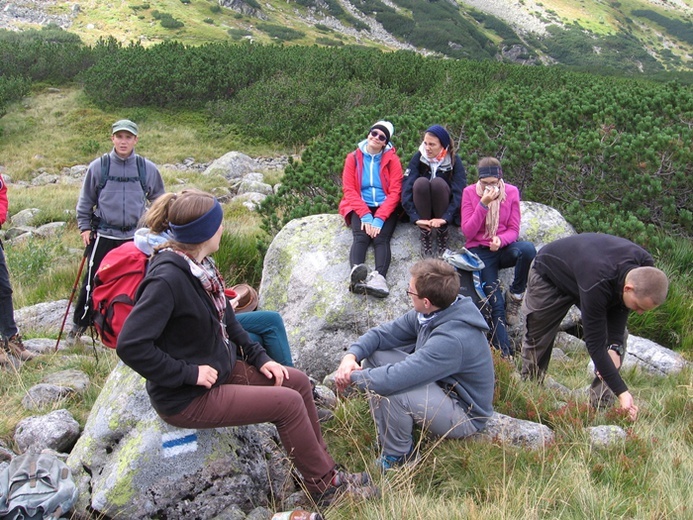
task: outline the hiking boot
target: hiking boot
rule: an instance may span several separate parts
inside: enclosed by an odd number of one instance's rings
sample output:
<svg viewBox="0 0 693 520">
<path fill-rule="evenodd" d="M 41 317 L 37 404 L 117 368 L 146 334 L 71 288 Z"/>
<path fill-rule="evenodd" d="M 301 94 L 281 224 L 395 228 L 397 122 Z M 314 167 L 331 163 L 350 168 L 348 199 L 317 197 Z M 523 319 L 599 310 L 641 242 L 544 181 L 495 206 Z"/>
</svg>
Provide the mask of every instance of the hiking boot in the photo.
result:
<svg viewBox="0 0 693 520">
<path fill-rule="evenodd" d="M 437 233 L 436 237 L 437 241 L 437 248 L 438 256 L 441 258 L 448 247 L 449 237 L 449 227 L 446 225 L 437 228 Z"/>
<path fill-rule="evenodd" d="M 389 289 L 386 282 L 385 278 L 376 271 L 372 271 L 369 275 L 366 281 L 365 287 L 367 294 L 376 297 L 381 298 L 386 298 L 389 294 Z"/>
<path fill-rule="evenodd" d="M 512 326 L 517 325 L 520 321 L 520 312 L 523 299 L 523 295 L 517 296 L 513 295 L 510 291 L 506 291 L 505 297 L 506 311 L 506 324 Z"/>
<path fill-rule="evenodd" d="M 616 397 L 605 382 L 600 377 L 595 377 L 589 389 L 589 398 L 590 406 L 596 409 L 604 409 L 613 405 L 616 401 Z"/>
<path fill-rule="evenodd" d="M 365 294 L 365 281 L 368 275 L 368 267 L 364 264 L 357 264 L 352 267 L 350 274 L 350 281 L 349 290 L 358 294 Z"/>
<path fill-rule="evenodd" d="M 5 347 L 8 352 L 22 361 L 26 361 L 34 358 L 35 354 L 28 351 L 23 344 L 20 334 L 15 334 L 5 342 Z"/>
<path fill-rule="evenodd" d="M 421 256 L 423 258 L 430 258 L 433 256 L 432 247 L 432 231 L 420 228 Z"/>
<path fill-rule="evenodd" d="M 342 498 L 350 498 L 355 500 L 376 498 L 380 496 L 380 492 L 379 488 L 371 483 L 370 476 L 367 472 L 353 473 L 348 473 L 343 470 L 337 470 L 333 478 L 329 487 L 322 493 L 313 494 L 313 498 L 318 506 L 322 508 L 330 506 Z"/>
<path fill-rule="evenodd" d="M 68 333 L 65 339 L 65 343 L 70 346 L 74 345 L 77 342 L 81 341 L 81 336 L 86 333 L 88 327 L 79 325 L 73 324 L 72 329 Z"/>
</svg>

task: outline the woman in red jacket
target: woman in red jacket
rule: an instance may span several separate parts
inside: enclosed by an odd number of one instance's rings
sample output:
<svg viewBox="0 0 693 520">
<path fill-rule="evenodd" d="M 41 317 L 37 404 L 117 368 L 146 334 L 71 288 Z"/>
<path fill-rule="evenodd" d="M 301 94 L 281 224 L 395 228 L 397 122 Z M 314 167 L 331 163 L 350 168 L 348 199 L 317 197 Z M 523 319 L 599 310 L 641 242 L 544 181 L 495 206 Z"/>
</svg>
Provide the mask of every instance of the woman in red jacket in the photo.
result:
<svg viewBox="0 0 693 520">
<path fill-rule="evenodd" d="M 402 185 L 402 167 L 394 147 L 390 141 L 394 133 L 394 126 L 388 121 L 379 121 L 370 128 L 366 139 L 359 143 L 356 150 L 348 155 L 345 161 L 342 178 L 343 184 L 343 197 L 339 206 L 339 212 L 351 227 L 353 234 L 353 242 L 350 253 L 350 263 L 352 267 L 349 287 L 352 292 L 369 294 L 382 299 L 390 294 L 385 278 L 391 261 L 390 241 L 398 220 L 396 210 L 399 204 Z M 373 243 L 375 262 L 375 270 L 370 272 L 365 263 L 367 248 Z"/>
</svg>

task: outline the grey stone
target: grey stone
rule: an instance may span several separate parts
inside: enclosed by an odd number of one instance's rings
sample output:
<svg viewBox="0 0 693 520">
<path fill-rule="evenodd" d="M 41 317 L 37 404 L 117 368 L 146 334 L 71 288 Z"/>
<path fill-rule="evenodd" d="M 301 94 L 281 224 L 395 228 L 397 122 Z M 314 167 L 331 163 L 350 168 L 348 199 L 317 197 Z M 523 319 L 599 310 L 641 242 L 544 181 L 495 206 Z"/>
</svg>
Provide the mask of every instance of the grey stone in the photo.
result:
<svg viewBox="0 0 693 520">
<path fill-rule="evenodd" d="M 41 383 L 32 386 L 22 400 L 22 404 L 26 410 L 37 410 L 60 402 L 64 400 L 74 393 L 75 391 L 71 388 L 54 384 Z"/>
<path fill-rule="evenodd" d="M 518 447 L 535 450 L 543 448 L 554 440 L 554 434 L 551 429 L 544 425 L 529 421 L 517 419 L 494 412 L 487 423 L 485 428 L 472 436 L 473 439 L 484 440 L 488 440 L 494 442 L 499 442 L 504 445 Z"/>
<path fill-rule="evenodd" d="M 240 179 L 246 174 L 257 170 L 257 164 L 253 158 L 239 152 L 232 151 L 217 159 L 208 166 L 203 173 L 203 175 L 219 175 L 230 181 L 236 179 Z"/>
<path fill-rule="evenodd" d="M 233 202 L 239 202 L 249 210 L 253 211 L 257 210 L 260 205 L 265 199 L 268 196 L 262 193 L 248 192 L 233 197 L 231 200 Z"/>
<path fill-rule="evenodd" d="M 26 226 L 14 226 L 5 231 L 5 240 L 15 242 L 17 242 L 18 237 L 24 237 L 24 240 L 30 238 L 33 234 L 34 228 Z"/>
<path fill-rule="evenodd" d="M 30 351 L 38 354 L 49 353 L 55 351 L 56 340 L 51 339 L 47 338 L 32 338 L 30 339 L 23 339 L 23 343 L 26 348 Z M 61 348 L 66 348 L 62 345 L 61 343 Z"/>
<path fill-rule="evenodd" d="M 17 424 L 15 431 L 15 441 L 22 452 L 26 452 L 29 448 L 39 450 L 47 448 L 60 452 L 68 452 L 79 438 L 80 426 L 67 409 L 59 409 L 42 416 L 29 417 L 22 420 Z"/>
<path fill-rule="evenodd" d="M 41 238 L 51 238 L 57 236 L 64 230 L 66 226 L 66 222 L 50 222 L 39 227 L 35 229 L 34 234 Z"/>
<path fill-rule="evenodd" d="M 295 491 L 289 462 L 278 441 L 276 429 L 268 424 L 201 430 L 187 430 L 173 427 L 163 422 L 152 408 L 141 377 L 121 362 L 112 371 L 92 409 L 81 437 L 70 454 L 68 462 L 80 490 L 80 497 L 75 510 L 84 514 L 92 508 L 94 514 L 112 518 L 147 519 L 155 516 L 171 520 L 197 518 L 235 518 L 236 510 L 228 505 L 233 504 L 244 511 L 279 500 Z"/>
<path fill-rule="evenodd" d="M 68 299 L 51 302 L 45 302 L 15 310 L 15 320 L 20 330 L 31 330 L 35 333 L 55 333 L 59 330 L 67 309 Z M 68 313 L 68 323 L 72 310 L 72 306 Z"/>
<path fill-rule="evenodd" d="M 265 195 L 269 195 L 273 193 L 272 186 L 263 182 L 259 182 L 245 178 L 238 184 L 238 194 L 251 193 L 259 193 Z"/>
<path fill-rule="evenodd" d="M 560 349 L 565 352 L 570 353 L 574 353 L 586 349 L 585 342 L 582 340 L 570 334 L 560 331 L 556 336 L 554 344 L 554 352 L 556 349 Z M 553 352 L 552 355 L 553 358 Z"/>
<path fill-rule="evenodd" d="M 627 352 L 622 364 L 622 370 L 636 369 L 652 375 L 656 375 L 663 376 L 677 373 L 692 365 L 683 356 L 650 340 L 630 334 L 628 337 Z M 590 360 L 587 370 L 591 377 L 594 372 L 594 363 Z"/>
<path fill-rule="evenodd" d="M 31 186 L 40 186 L 50 184 L 56 184 L 60 181 L 60 176 L 55 174 L 45 173 L 41 173 L 41 174 L 33 178 L 31 182 Z"/>
<path fill-rule="evenodd" d="M 41 210 L 38 208 L 27 208 L 20 211 L 13 215 L 11 219 L 11 223 L 13 227 L 31 227 L 35 225 L 36 216 L 40 214 Z"/>
<path fill-rule="evenodd" d="M 42 383 L 56 385 L 69 388 L 75 392 L 81 394 L 87 390 L 90 381 L 88 375 L 80 370 L 73 369 L 69 369 L 49 374 L 43 378 Z"/>
<path fill-rule="evenodd" d="M 603 448 L 610 447 L 616 444 L 622 444 L 626 439 L 626 432 L 620 427 L 613 425 L 599 425 L 601 426 L 589 427 L 586 429 L 589 435 L 591 446 L 595 448 Z"/>
</svg>

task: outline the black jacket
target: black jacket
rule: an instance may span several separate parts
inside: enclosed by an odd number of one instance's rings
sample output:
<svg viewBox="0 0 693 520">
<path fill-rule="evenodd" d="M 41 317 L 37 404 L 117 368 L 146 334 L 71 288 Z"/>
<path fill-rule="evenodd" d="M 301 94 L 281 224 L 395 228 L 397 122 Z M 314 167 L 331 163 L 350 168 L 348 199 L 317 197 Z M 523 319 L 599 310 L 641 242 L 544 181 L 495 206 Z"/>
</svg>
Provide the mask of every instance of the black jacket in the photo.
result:
<svg viewBox="0 0 693 520">
<path fill-rule="evenodd" d="M 238 322 L 232 309 L 228 303 L 224 321 L 230 341 L 229 345 L 224 341 L 214 303 L 197 278 L 193 276 L 186 261 L 175 253 L 164 251 L 155 255 L 150 264 L 148 273 L 138 289 L 136 303 L 126 321 L 118 338 L 117 353 L 126 364 L 147 379 L 147 389 L 153 406 L 158 413 L 164 416 L 175 415 L 184 409 L 196 398 L 209 390 L 196 385 L 199 365 L 210 365 L 218 371 L 217 386 L 226 381 L 238 357 L 259 368 L 271 359 L 260 344 L 253 342 Z"/>
<path fill-rule="evenodd" d="M 616 343 L 623 345 L 625 331 L 629 310 L 623 303 L 623 290 L 627 273 L 634 268 L 655 265 L 652 256 L 641 247 L 623 238 L 600 233 L 583 233 L 549 243 L 540 250 L 534 261 L 534 269 L 544 278 L 549 281 L 565 294 L 572 296 L 581 311 L 586 346 L 595 366 L 616 396 L 628 389 L 610 359 L 606 346 Z"/>
<path fill-rule="evenodd" d="M 466 171 L 459 155 L 454 155 L 454 164 L 444 163 L 436 170 L 436 176 L 444 179 L 451 188 L 451 196 L 449 204 L 442 218 L 448 223 L 459 227 L 461 222 L 461 205 L 462 193 L 467 184 Z M 429 165 L 422 157 L 421 151 L 417 151 L 412 158 L 404 174 L 402 189 L 402 205 L 412 223 L 414 223 L 421 218 L 416 209 L 413 199 L 413 183 L 420 177 L 431 179 L 431 170 Z"/>
</svg>

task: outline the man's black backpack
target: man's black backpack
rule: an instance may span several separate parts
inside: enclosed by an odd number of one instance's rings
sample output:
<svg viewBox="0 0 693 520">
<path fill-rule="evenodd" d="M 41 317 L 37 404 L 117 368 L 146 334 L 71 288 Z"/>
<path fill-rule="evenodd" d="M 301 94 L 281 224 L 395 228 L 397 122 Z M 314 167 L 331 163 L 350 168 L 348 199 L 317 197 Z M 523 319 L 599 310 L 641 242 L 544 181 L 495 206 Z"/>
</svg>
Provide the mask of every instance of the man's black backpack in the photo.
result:
<svg viewBox="0 0 693 520">
<path fill-rule="evenodd" d="M 485 294 L 480 277 L 480 273 L 484 266 L 484 262 L 475 254 L 464 248 L 459 252 L 446 250 L 442 256 L 442 259 L 454 266 L 460 280 L 460 287 L 458 293 L 459 295 L 470 297 L 480 311 L 482 315 L 490 326 L 491 322 L 491 308 L 489 296 Z"/>
<path fill-rule="evenodd" d="M 65 463 L 56 456 L 47 452 L 28 452 L 14 458 L 0 473 L 0 520 L 34 520 L 57 519 L 71 510 L 78 498 L 78 490 L 72 478 L 70 470 Z"/>
</svg>

